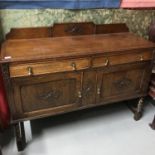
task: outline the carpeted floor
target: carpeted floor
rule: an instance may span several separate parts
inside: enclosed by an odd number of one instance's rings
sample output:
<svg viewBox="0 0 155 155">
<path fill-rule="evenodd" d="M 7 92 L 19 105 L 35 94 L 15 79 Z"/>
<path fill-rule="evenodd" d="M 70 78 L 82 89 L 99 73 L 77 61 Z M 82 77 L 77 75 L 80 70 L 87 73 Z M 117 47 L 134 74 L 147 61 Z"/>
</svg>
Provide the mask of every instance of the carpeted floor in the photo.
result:
<svg viewBox="0 0 155 155">
<path fill-rule="evenodd" d="M 152 120 L 155 113 L 155 106 L 150 104 L 151 100 L 147 100 L 146 104 L 143 118 L 137 122 L 133 120 L 133 115 L 125 105 L 124 103 L 117 103 L 119 104 L 104 107 L 100 107 L 92 109 L 68 114 L 54 117 L 37 120 L 31 122 L 33 139 L 29 142 L 26 148 L 23 152 L 19 153 L 17 152 L 16 145 L 12 129 L 7 130 L 4 135 L 1 135 L 0 140 L 2 147 L 3 155 L 155 155 L 155 131 L 151 129 L 148 125 Z M 30 136 L 28 123 L 26 121 L 26 126 L 27 136 L 30 141 Z"/>
</svg>

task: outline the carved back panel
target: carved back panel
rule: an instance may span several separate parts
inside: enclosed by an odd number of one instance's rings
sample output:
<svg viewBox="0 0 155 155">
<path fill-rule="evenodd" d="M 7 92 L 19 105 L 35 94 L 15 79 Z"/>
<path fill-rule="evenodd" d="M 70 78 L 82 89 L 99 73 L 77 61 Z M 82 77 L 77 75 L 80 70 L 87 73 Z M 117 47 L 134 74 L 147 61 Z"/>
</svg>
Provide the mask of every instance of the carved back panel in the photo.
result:
<svg viewBox="0 0 155 155">
<path fill-rule="evenodd" d="M 65 36 L 80 35 L 84 35 L 95 34 L 95 25 L 93 23 L 89 22 L 87 23 L 72 23 L 56 24 L 54 25 L 52 31 L 52 37 L 60 37 Z"/>
</svg>

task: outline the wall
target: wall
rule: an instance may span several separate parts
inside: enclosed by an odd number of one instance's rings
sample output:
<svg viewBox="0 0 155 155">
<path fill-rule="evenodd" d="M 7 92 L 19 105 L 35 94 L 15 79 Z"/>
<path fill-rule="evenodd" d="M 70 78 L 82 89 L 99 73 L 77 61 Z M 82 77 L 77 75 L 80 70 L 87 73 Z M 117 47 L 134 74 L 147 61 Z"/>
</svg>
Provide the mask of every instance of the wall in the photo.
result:
<svg viewBox="0 0 155 155">
<path fill-rule="evenodd" d="M 34 10 L 1 10 L 0 13 L 1 26 L 3 30 L 3 35 L 4 35 L 10 31 L 10 28 L 17 27 L 32 27 L 41 26 L 50 26 L 54 24 L 52 23 L 71 22 L 77 22 L 92 21 L 97 24 L 104 23 L 114 23 L 125 22 L 129 26 L 130 30 L 131 31 L 145 37 L 147 37 L 148 27 L 155 17 L 155 10 L 130 10 L 114 9 L 110 10 L 106 9 L 82 10 L 84 11 L 74 10 L 76 11 L 68 10 L 55 10 L 49 9 L 41 10 L 38 9 Z"/>
</svg>

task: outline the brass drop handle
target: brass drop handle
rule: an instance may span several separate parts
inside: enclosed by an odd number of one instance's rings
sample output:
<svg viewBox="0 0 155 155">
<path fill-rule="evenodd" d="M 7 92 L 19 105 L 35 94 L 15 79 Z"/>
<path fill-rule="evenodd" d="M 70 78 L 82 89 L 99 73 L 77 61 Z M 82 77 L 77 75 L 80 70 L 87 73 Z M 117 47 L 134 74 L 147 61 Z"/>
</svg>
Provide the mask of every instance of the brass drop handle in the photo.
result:
<svg viewBox="0 0 155 155">
<path fill-rule="evenodd" d="M 104 64 L 104 66 L 108 66 L 109 62 L 109 59 L 107 58 Z"/>
<path fill-rule="evenodd" d="M 99 88 L 97 88 L 97 94 L 100 95 L 101 93 L 101 89 Z"/>
<path fill-rule="evenodd" d="M 144 59 L 142 55 L 140 57 L 140 61 L 143 61 Z"/>
<path fill-rule="evenodd" d="M 82 98 L 82 94 L 80 90 L 78 93 L 78 97 L 81 98 Z"/>
<path fill-rule="evenodd" d="M 28 73 L 29 76 L 33 75 L 33 68 L 31 67 L 27 67 Z"/>
<path fill-rule="evenodd" d="M 76 71 L 77 67 L 76 68 L 76 63 L 74 62 L 72 62 L 71 65 L 74 71 Z"/>
</svg>

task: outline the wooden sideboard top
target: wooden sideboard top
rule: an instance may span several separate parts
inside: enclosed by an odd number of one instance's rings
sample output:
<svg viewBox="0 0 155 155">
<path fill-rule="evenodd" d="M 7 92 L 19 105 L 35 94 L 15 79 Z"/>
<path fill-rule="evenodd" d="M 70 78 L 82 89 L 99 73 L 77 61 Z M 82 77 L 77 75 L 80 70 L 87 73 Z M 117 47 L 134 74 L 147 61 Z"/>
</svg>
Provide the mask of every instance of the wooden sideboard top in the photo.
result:
<svg viewBox="0 0 155 155">
<path fill-rule="evenodd" d="M 67 57 L 82 56 L 100 54 L 111 52 L 118 52 L 128 50 L 141 49 L 150 48 L 154 48 L 155 44 L 128 32 L 124 33 L 108 34 L 97 34 L 78 36 L 68 36 L 64 37 L 46 38 L 28 39 L 6 40 L 2 45 L 1 54 L 1 58 L 0 62 L 2 63 L 7 62 L 17 62 L 35 60 L 50 59 L 48 58 L 54 59 L 63 57 L 63 58 Z"/>
</svg>

